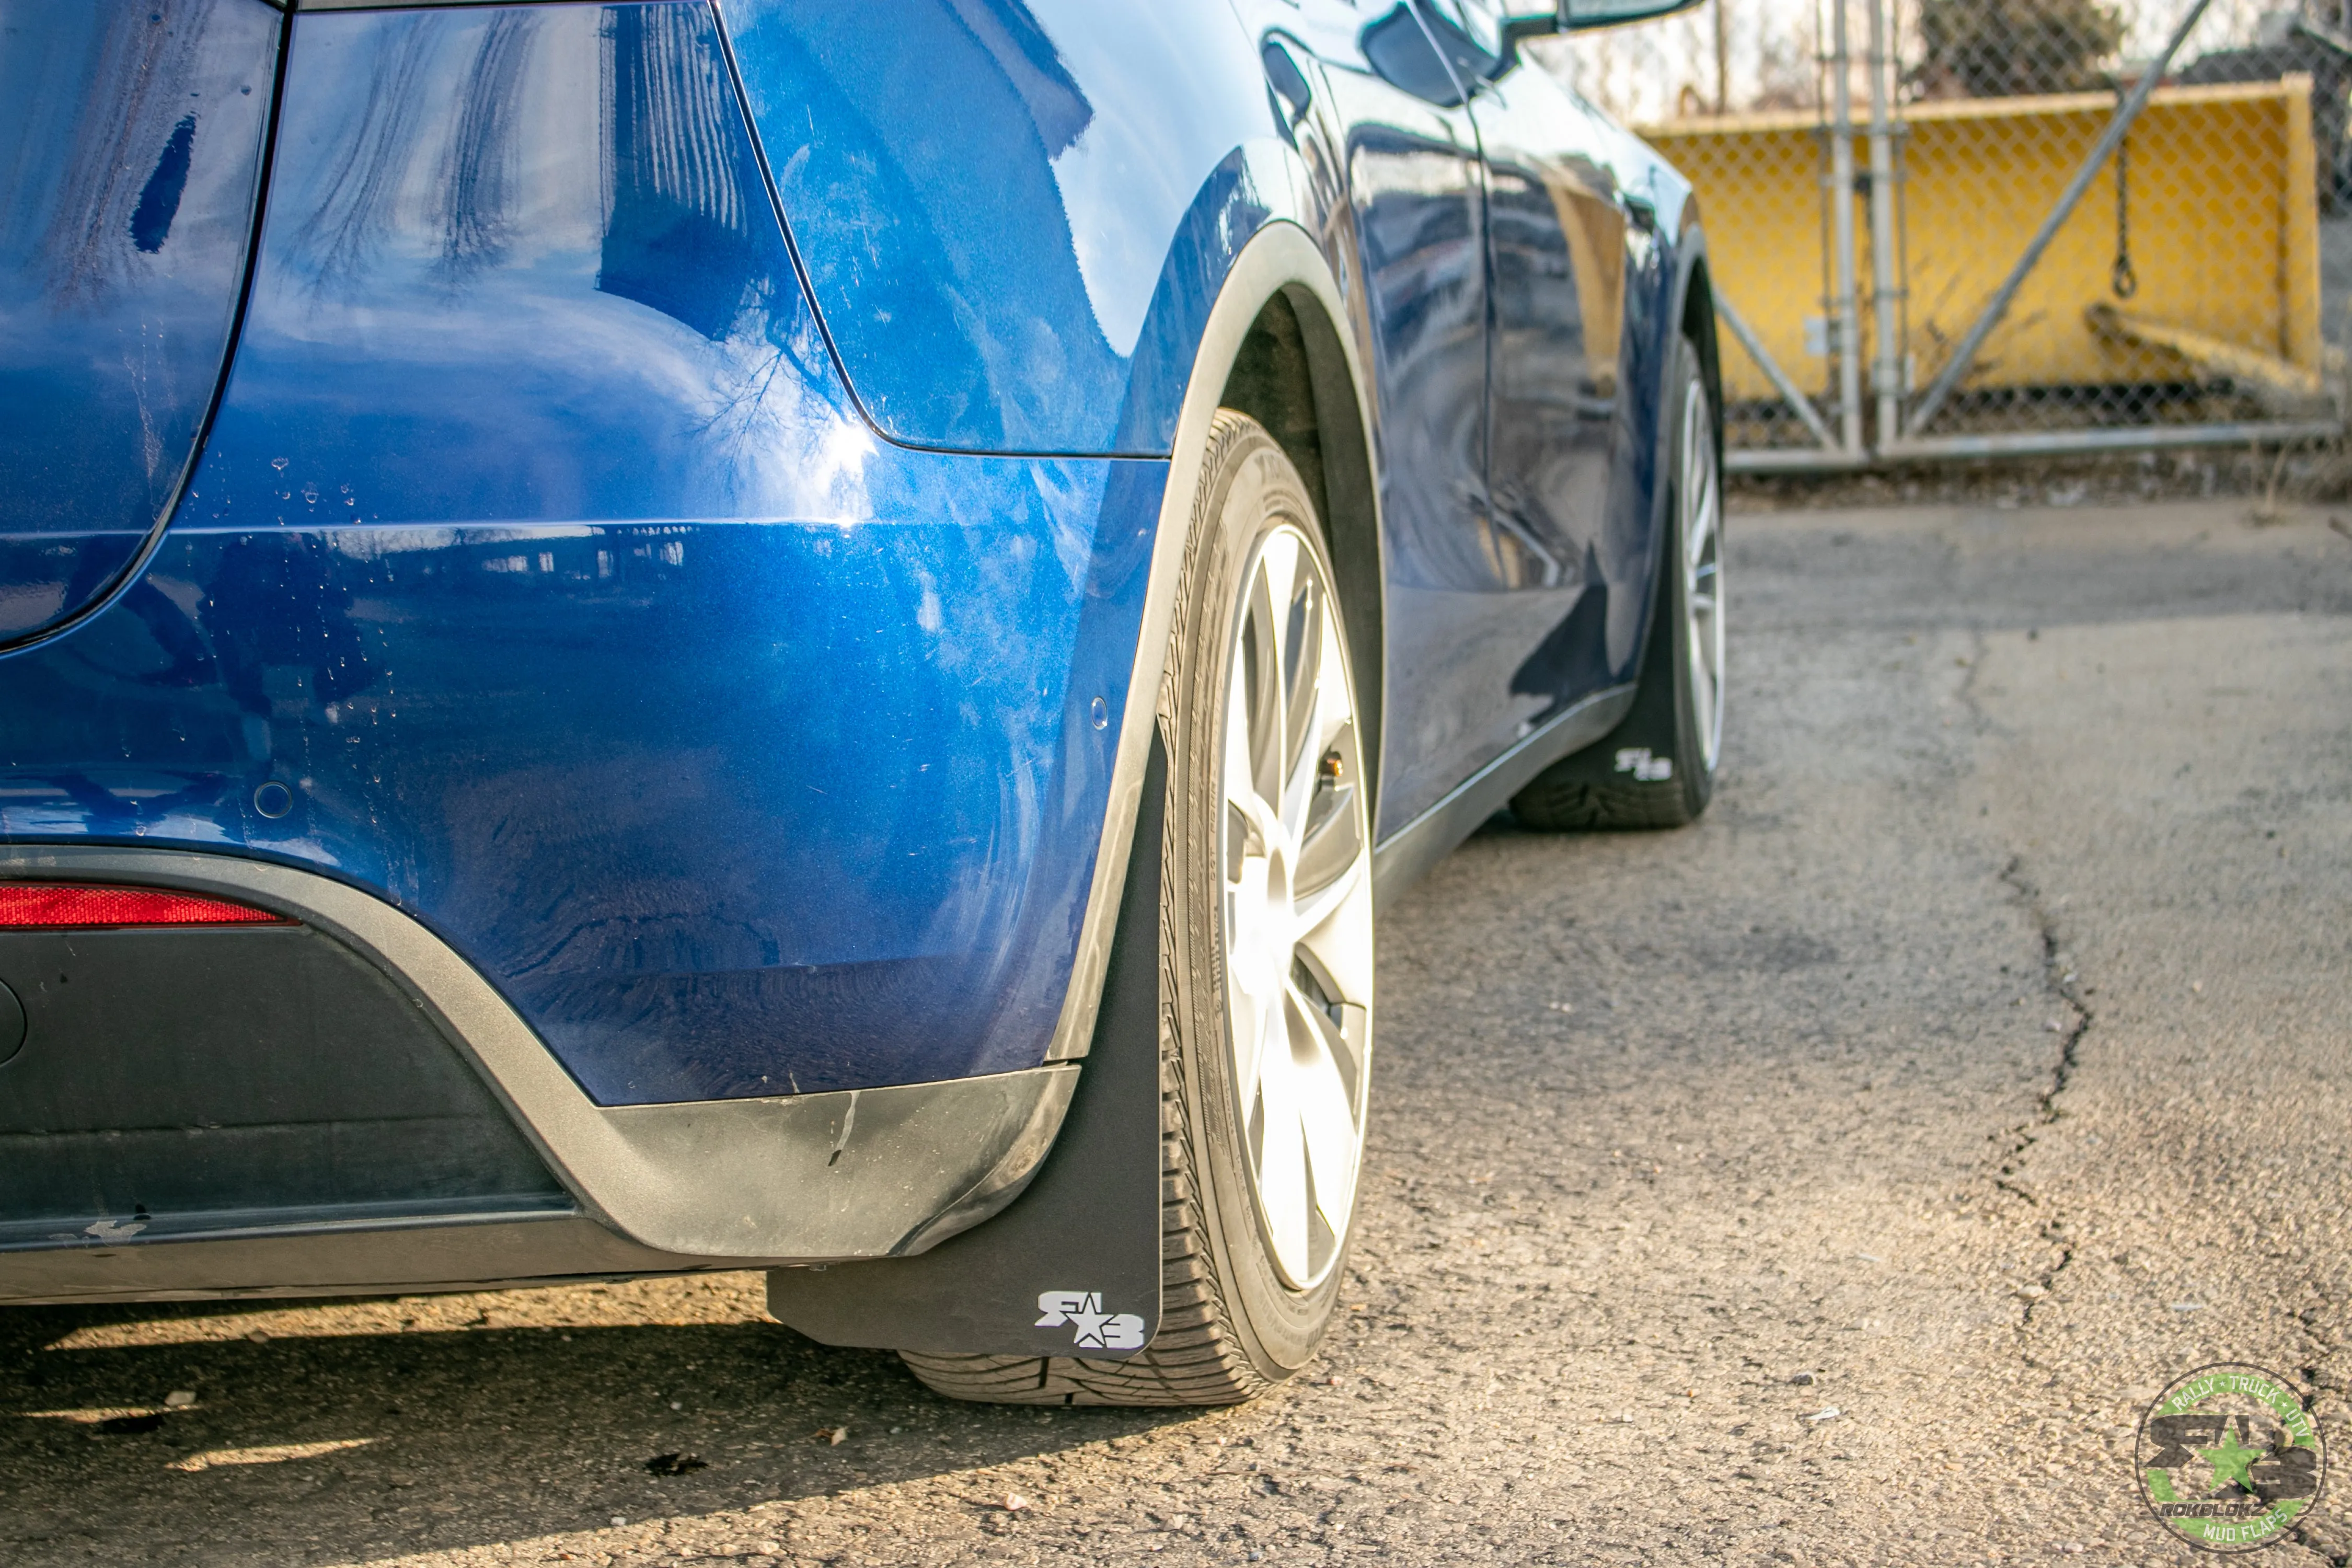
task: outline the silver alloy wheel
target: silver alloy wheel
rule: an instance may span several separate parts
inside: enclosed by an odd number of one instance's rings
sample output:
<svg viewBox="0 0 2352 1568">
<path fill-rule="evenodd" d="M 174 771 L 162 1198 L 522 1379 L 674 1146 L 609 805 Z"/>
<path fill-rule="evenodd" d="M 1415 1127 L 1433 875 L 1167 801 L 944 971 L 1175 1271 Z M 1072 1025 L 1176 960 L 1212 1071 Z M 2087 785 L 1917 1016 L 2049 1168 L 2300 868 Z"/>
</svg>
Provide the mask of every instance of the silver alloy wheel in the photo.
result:
<svg viewBox="0 0 2352 1568">
<path fill-rule="evenodd" d="M 1223 959 L 1237 1110 L 1243 1121 L 1245 1157 L 1268 1249 L 1286 1285 L 1309 1289 L 1328 1276 L 1346 1234 L 1358 1184 L 1371 1031 L 1373 955 L 1371 847 L 1355 703 L 1331 588 L 1317 553 L 1297 526 L 1285 521 L 1263 534 L 1246 571 L 1231 659 L 1222 750 Z"/>
<path fill-rule="evenodd" d="M 1725 630 L 1720 533 L 1721 497 L 1711 411 L 1704 385 L 1694 379 L 1685 399 L 1681 448 L 1683 461 L 1677 494 L 1692 709 L 1706 773 L 1713 773 L 1718 760 L 1722 733 Z"/>
</svg>

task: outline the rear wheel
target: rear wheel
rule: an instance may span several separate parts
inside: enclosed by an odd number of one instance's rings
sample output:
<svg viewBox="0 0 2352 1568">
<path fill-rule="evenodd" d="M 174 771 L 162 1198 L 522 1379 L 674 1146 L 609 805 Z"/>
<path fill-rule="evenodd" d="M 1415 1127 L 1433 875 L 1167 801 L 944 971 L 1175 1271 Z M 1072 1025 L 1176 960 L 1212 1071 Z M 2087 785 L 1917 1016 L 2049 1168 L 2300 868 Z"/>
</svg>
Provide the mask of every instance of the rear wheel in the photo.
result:
<svg viewBox="0 0 2352 1568">
<path fill-rule="evenodd" d="M 1668 524 L 1646 651 L 1633 710 L 1605 740 L 1551 766 L 1514 796 L 1510 808 L 1523 825 L 1543 830 L 1654 829 L 1682 826 L 1697 820 L 1711 798 L 1721 750 L 1724 702 L 1725 641 L 1719 458 L 1713 410 L 1694 344 L 1679 338 L 1673 364 Z"/>
<path fill-rule="evenodd" d="M 1227 410 L 1216 416 L 1195 509 L 1158 712 L 1171 764 L 1164 843 L 1134 850 L 1161 853 L 1163 1303 L 1160 1328 L 1150 1349 L 1127 1361 L 906 1354 L 906 1362 L 929 1387 L 956 1397 L 1004 1403 L 1191 1405 L 1240 1402 L 1289 1376 L 1309 1359 L 1329 1319 L 1353 1226 L 1371 1052 L 1374 978 L 1370 826 L 1351 668 L 1329 560 L 1304 483 L 1282 450 L 1255 421 Z"/>
</svg>

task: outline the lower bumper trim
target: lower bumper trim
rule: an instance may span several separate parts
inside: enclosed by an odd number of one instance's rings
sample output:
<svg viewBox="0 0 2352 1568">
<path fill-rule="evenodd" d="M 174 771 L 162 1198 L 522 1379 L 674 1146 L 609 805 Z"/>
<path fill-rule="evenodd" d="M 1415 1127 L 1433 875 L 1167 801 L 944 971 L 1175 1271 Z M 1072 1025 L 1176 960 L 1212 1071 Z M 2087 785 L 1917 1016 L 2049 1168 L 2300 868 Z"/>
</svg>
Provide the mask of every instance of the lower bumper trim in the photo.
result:
<svg viewBox="0 0 2352 1568">
<path fill-rule="evenodd" d="M 426 1224 L 398 1229 L 264 1236 L 14 1253 L 0 1258 L 0 1305 L 25 1305 L 420 1294 L 733 1268 L 746 1264 L 667 1255 L 640 1247 L 575 1214 L 492 1217 L 467 1223 Z"/>
<path fill-rule="evenodd" d="M 919 1251 L 990 1216 L 1019 1193 L 1050 1147 L 1068 1106 L 1081 1064 L 1063 1063 L 978 1078 L 787 1097 L 604 1107 L 591 1100 L 514 1008 L 468 963 L 418 921 L 370 893 L 311 872 L 238 857 L 168 850 L 25 845 L 0 847 L 0 879 L 61 879 L 169 888 L 230 898 L 285 915 L 350 947 L 415 1002 L 472 1065 L 589 1219 L 634 1247 L 668 1260 L 653 1268 L 887 1258 Z M 26 1253 L 0 1264 L 0 1297 L 16 1290 Z M 499 1279 L 517 1272 L 510 1262 L 491 1263 Z"/>
</svg>

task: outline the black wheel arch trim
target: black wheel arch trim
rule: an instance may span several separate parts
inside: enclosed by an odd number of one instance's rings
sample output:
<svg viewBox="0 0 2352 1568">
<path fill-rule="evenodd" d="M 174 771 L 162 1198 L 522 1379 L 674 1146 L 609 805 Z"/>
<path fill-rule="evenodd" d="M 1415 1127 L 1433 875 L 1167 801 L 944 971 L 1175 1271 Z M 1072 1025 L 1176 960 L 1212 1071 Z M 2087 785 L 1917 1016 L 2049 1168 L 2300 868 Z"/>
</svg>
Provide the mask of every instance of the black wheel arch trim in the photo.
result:
<svg viewBox="0 0 2352 1568">
<path fill-rule="evenodd" d="M 1308 332 L 1309 357 L 1318 395 L 1352 395 L 1361 454 L 1375 466 L 1378 448 L 1360 351 L 1347 325 L 1353 318 L 1321 245 L 1302 225 L 1279 217 L 1262 226 L 1234 257 L 1197 345 L 1173 442 L 1153 544 L 1145 606 L 1115 753 L 1110 789 L 1073 970 L 1047 1058 L 1049 1062 L 1081 1058 L 1090 1047 L 1143 788 L 1178 585 L 1211 426 L 1244 344 L 1271 300 L 1285 294 L 1294 310 L 1320 316 L 1329 331 Z M 1385 648 L 1350 647 L 1354 659 L 1382 673 L 1371 689 L 1384 692 Z M 1357 503 L 1368 510 L 1372 541 L 1381 537 L 1377 478 Z"/>
<path fill-rule="evenodd" d="M 1712 272 L 1705 233 L 1699 223 L 1696 197 L 1684 202 L 1675 245 L 1675 273 L 1668 318 L 1674 336 L 1685 335 L 1695 290 L 1702 291 L 1707 303 L 1704 329 L 1693 338 L 1700 360 L 1702 381 L 1709 399 L 1718 475 L 1721 471 L 1724 432 L 1719 343 L 1712 305 Z M 1651 644 L 1654 619 L 1658 612 L 1657 583 L 1666 565 L 1665 553 L 1672 491 L 1672 454 L 1675 429 L 1675 412 L 1669 405 L 1674 385 L 1670 356 L 1663 365 L 1656 392 L 1657 423 L 1654 461 L 1657 479 L 1652 498 L 1652 587 L 1639 637 L 1633 682 L 1638 686 Z"/>
</svg>

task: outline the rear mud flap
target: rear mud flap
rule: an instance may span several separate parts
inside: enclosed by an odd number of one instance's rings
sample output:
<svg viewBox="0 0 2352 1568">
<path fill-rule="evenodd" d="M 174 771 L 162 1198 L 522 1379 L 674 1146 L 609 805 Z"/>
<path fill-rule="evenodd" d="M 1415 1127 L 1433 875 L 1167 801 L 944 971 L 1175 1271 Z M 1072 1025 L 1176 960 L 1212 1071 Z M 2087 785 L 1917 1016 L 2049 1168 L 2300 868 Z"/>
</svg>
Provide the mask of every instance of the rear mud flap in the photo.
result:
<svg viewBox="0 0 2352 1568">
<path fill-rule="evenodd" d="M 933 1352 L 1124 1359 L 1149 1346 L 1159 1324 L 1161 1291 L 1161 1197 L 1159 917 L 1165 761 L 1155 736 L 1094 1040 L 1059 1137 L 1026 1191 L 1000 1215 L 915 1257 L 776 1269 L 769 1273 L 768 1308 L 776 1320 L 824 1344 Z"/>
</svg>

